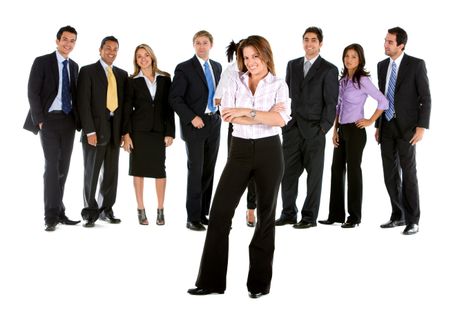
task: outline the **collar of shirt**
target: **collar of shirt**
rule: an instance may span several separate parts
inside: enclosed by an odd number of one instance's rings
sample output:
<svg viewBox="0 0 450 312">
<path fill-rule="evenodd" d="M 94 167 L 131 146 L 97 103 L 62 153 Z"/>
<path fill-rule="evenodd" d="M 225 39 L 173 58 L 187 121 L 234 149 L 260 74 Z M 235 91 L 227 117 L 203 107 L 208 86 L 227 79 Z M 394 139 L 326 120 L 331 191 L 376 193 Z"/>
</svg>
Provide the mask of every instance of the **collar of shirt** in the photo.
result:
<svg viewBox="0 0 450 312">
<path fill-rule="evenodd" d="M 394 61 L 391 57 L 390 60 L 388 71 L 390 72 L 392 67 L 392 63 L 395 62 L 397 66 L 397 76 L 398 74 L 399 68 L 404 55 L 404 52 L 400 53 L 402 54 Z"/>
<path fill-rule="evenodd" d="M 306 57 L 305 55 L 304 59 L 304 63 L 306 63 L 308 61 L 311 63 L 311 67 L 313 65 L 316 60 L 317 60 L 320 55 L 319 53 L 317 56 L 312 59 L 308 60 Z"/>
<path fill-rule="evenodd" d="M 146 81 L 147 82 L 153 85 L 154 84 L 156 84 L 157 77 L 161 75 L 159 73 L 155 73 L 154 80 L 152 83 L 143 73 L 141 69 L 138 74 L 134 77 L 134 79 L 139 78 L 141 77 L 145 79 Z"/>
<path fill-rule="evenodd" d="M 107 69 L 109 66 L 109 65 L 105 63 L 101 58 L 100 60 L 99 60 L 101 64 L 104 69 L 106 74 L 107 74 Z M 114 68 L 114 65 L 111 65 L 111 68 Z"/>
<path fill-rule="evenodd" d="M 264 78 L 259 81 L 262 81 L 265 85 L 267 82 L 267 84 L 272 82 L 276 79 L 275 78 L 269 71 L 268 73 Z M 240 76 L 241 81 L 248 87 L 249 85 L 249 75 L 250 73 L 248 71 L 246 72 Z M 259 82 L 257 88 L 255 91 L 255 95 L 260 86 Z"/>
<path fill-rule="evenodd" d="M 56 55 L 58 63 L 58 64 L 62 64 L 64 60 L 70 61 L 69 60 L 69 58 L 67 58 L 67 59 L 62 56 L 59 52 L 60 51 L 56 50 Z"/>
<path fill-rule="evenodd" d="M 207 62 L 211 70 L 211 72 L 213 72 L 211 64 L 209 60 L 210 59 L 206 60 L 206 61 L 196 55 L 196 56 L 202 67 L 202 68 L 204 72 L 204 64 Z"/>
</svg>

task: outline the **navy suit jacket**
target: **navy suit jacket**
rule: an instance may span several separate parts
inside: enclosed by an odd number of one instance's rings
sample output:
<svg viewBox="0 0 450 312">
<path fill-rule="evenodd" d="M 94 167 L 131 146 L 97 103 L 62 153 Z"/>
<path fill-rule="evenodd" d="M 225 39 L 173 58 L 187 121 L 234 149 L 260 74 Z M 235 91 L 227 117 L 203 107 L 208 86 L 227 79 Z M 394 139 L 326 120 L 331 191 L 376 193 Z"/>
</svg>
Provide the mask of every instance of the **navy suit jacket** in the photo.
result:
<svg viewBox="0 0 450 312">
<path fill-rule="evenodd" d="M 30 107 L 23 128 L 37 134 L 39 131 L 39 123 L 45 123 L 47 119 L 49 109 L 58 94 L 59 82 L 59 72 L 56 51 L 36 58 L 32 66 L 28 83 L 28 96 Z M 80 128 L 77 107 L 77 92 L 78 64 L 69 58 L 70 87 L 72 102 L 72 108 L 78 131 Z"/>
<path fill-rule="evenodd" d="M 189 139 L 196 133 L 201 134 L 208 129 L 195 129 L 191 123 L 195 116 L 202 116 L 205 112 L 208 100 L 208 88 L 206 78 L 202 67 L 195 54 L 194 57 L 184 62 L 177 65 L 169 96 L 169 102 L 173 109 L 179 116 L 181 124 L 181 136 L 183 140 Z M 209 61 L 213 70 L 216 86 L 219 81 L 222 69 L 220 64 L 210 59 Z"/>
<path fill-rule="evenodd" d="M 107 92 L 108 83 L 106 73 L 100 61 L 83 67 L 80 70 L 78 81 L 78 106 L 83 134 L 81 139 L 86 141 L 86 134 L 96 132 L 98 145 L 105 145 L 109 143 L 112 135 L 112 143 L 119 148 L 122 134 L 122 114 L 125 95 L 125 90 L 128 76 L 127 72 L 113 65 L 113 71 L 117 85 L 118 107 L 114 112 L 114 116 L 112 120 L 112 128 L 111 130 L 110 113 L 106 106 Z"/>
<path fill-rule="evenodd" d="M 338 70 L 335 66 L 319 56 L 309 70 L 305 78 L 303 73 L 304 57 L 289 61 L 286 72 L 286 82 L 289 88 L 289 92 L 291 100 L 292 119 L 282 130 L 286 131 L 296 123 L 303 136 L 309 139 L 321 131 L 325 134 L 332 126 L 336 116 L 336 107 L 338 99 L 339 88 L 338 75 Z"/>
<path fill-rule="evenodd" d="M 394 96 L 394 105 L 396 117 L 394 121 L 397 125 L 400 132 L 404 139 L 409 141 L 415 133 L 415 127 L 429 128 L 430 115 L 431 109 L 431 98 L 425 62 L 421 59 L 404 54 L 398 71 Z M 377 67 L 378 81 L 378 85 L 381 92 L 385 94 L 387 73 L 390 61 L 390 57 L 378 63 Z M 385 120 L 384 112 L 381 117 L 376 122 L 375 126 L 380 127 Z M 380 132 L 380 138 L 382 141 L 382 132 Z"/>
</svg>

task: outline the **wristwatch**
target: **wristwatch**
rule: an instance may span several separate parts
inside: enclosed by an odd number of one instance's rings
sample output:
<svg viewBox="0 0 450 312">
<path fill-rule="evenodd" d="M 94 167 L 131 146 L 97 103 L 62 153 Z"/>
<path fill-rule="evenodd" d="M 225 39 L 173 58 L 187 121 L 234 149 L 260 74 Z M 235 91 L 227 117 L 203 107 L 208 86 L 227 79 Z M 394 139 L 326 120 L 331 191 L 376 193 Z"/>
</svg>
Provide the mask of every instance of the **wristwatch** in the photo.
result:
<svg viewBox="0 0 450 312">
<path fill-rule="evenodd" d="M 251 110 L 250 112 L 250 116 L 251 118 L 255 118 L 256 116 L 256 111 L 255 110 Z"/>
</svg>

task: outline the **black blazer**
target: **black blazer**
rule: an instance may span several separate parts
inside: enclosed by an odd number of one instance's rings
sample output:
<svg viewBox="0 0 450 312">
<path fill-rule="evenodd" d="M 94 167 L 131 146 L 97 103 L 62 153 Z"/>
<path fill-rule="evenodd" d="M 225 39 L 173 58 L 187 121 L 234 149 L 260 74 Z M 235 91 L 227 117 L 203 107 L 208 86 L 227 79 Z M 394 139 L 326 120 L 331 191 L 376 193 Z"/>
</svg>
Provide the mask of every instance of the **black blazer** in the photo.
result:
<svg viewBox="0 0 450 312">
<path fill-rule="evenodd" d="M 202 67 L 195 54 L 194 57 L 176 66 L 173 82 L 169 94 L 169 103 L 180 118 L 181 126 L 181 135 L 182 139 L 188 139 L 196 132 L 208 131 L 206 129 L 197 129 L 192 126 L 191 121 L 196 116 L 202 116 L 205 112 L 208 100 L 208 88 L 205 75 Z M 219 81 L 222 69 L 220 64 L 210 59 L 209 61 L 213 70 L 216 86 Z"/>
<path fill-rule="evenodd" d="M 402 136 L 409 141 L 415 133 L 415 127 L 429 128 L 430 115 L 431 109 L 431 98 L 425 62 L 423 60 L 404 54 L 403 58 L 400 65 L 397 77 L 395 90 L 394 103 L 396 118 L 394 119 Z M 387 73 L 390 61 L 390 57 L 378 63 L 377 67 L 378 81 L 378 86 L 381 92 L 385 94 Z M 385 121 L 384 112 L 377 121 L 375 126 L 380 127 L 381 123 Z"/>
<path fill-rule="evenodd" d="M 48 115 L 48 111 L 58 93 L 59 83 L 59 72 L 56 51 L 36 58 L 32 66 L 28 83 L 28 96 L 30 108 L 23 127 L 36 135 L 39 131 L 39 123 L 46 122 Z M 79 67 L 73 60 L 69 59 L 69 68 L 72 105 L 73 114 L 77 125 L 77 129 L 80 130 L 77 108 L 77 82 Z"/>
<path fill-rule="evenodd" d="M 125 89 L 128 75 L 126 71 L 114 66 L 113 71 L 116 79 L 118 98 L 118 107 L 114 112 L 114 116 L 112 119 L 112 128 L 111 130 L 110 113 L 106 106 L 107 90 L 108 83 L 106 73 L 100 61 L 83 67 L 80 70 L 78 81 L 78 95 L 77 100 L 82 129 L 83 131 L 82 140 L 86 140 L 86 134 L 96 132 L 98 145 L 105 145 L 109 143 L 112 135 L 112 141 L 115 146 L 120 146 L 122 131 L 122 113 L 125 94 Z"/>
<path fill-rule="evenodd" d="M 171 81 L 170 77 L 164 76 L 157 76 L 157 88 L 154 99 L 152 99 L 150 92 L 143 77 L 135 78 L 129 78 L 127 85 L 123 116 L 123 134 L 130 133 L 137 131 L 149 131 L 162 133 L 165 136 L 175 137 L 174 113 L 168 102 Z"/>
<path fill-rule="evenodd" d="M 325 134 L 332 126 L 336 116 L 336 107 L 338 99 L 339 86 L 338 77 L 338 68 L 319 56 L 313 64 L 305 77 L 303 73 L 304 57 L 289 61 L 286 72 L 286 80 L 289 90 L 291 101 L 291 113 L 292 119 L 282 130 L 287 131 L 293 124 L 297 123 L 298 127 L 305 138 L 309 138 L 315 135 L 322 130 Z"/>
</svg>

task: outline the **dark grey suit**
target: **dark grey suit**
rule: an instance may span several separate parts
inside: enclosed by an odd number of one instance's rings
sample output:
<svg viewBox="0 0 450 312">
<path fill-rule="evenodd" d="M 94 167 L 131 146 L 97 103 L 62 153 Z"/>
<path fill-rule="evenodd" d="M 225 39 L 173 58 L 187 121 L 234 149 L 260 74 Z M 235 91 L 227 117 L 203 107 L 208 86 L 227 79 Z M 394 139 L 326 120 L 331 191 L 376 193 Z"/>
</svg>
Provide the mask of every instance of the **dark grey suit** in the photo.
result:
<svg viewBox="0 0 450 312">
<path fill-rule="evenodd" d="M 83 133 L 81 139 L 83 148 L 84 164 L 84 200 L 85 208 L 89 208 L 83 216 L 85 219 L 90 215 L 96 215 L 95 211 L 99 208 L 105 208 L 105 212 L 111 212 L 116 199 L 118 175 L 118 164 L 120 147 L 122 132 L 122 114 L 125 89 L 128 75 L 126 71 L 114 66 L 113 71 L 117 84 L 118 106 L 112 117 L 106 106 L 107 90 L 108 85 L 106 73 L 100 61 L 93 64 L 82 67 L 80 71 L 78 82 L 78 105 Z M 97 138 L 97 146 L 92 146 L 88 144 L 86 135 L 95 131 Z M 98 201 L 95 198 L 100 171 L 102 171 Z"/>
<path fill-rule="evenodd" d="M 315 223 L 319 211 L 324 161 L 325 135 L 332 126 L 335 118 L 338 95 L 338 71 L 336 67 L 319 56 L 312 65 L 305 78 L 303 72 L 304 57 L 290 61 L 287 66 L 286 81 L 289 87 L 291 101 L 292 119 L 283 129 L 283 148 L 285 167 L 285 171 L 282 182 L 282 195 L 283 205 L 282 218 L 293 219 L 297 218 L 297 210 L 296 202 L 298 191 L 298 180 L 305 169 L 308 173 L 307 184 L 307 195 L 302 210 L 302 221 Z"/>
</svg>

